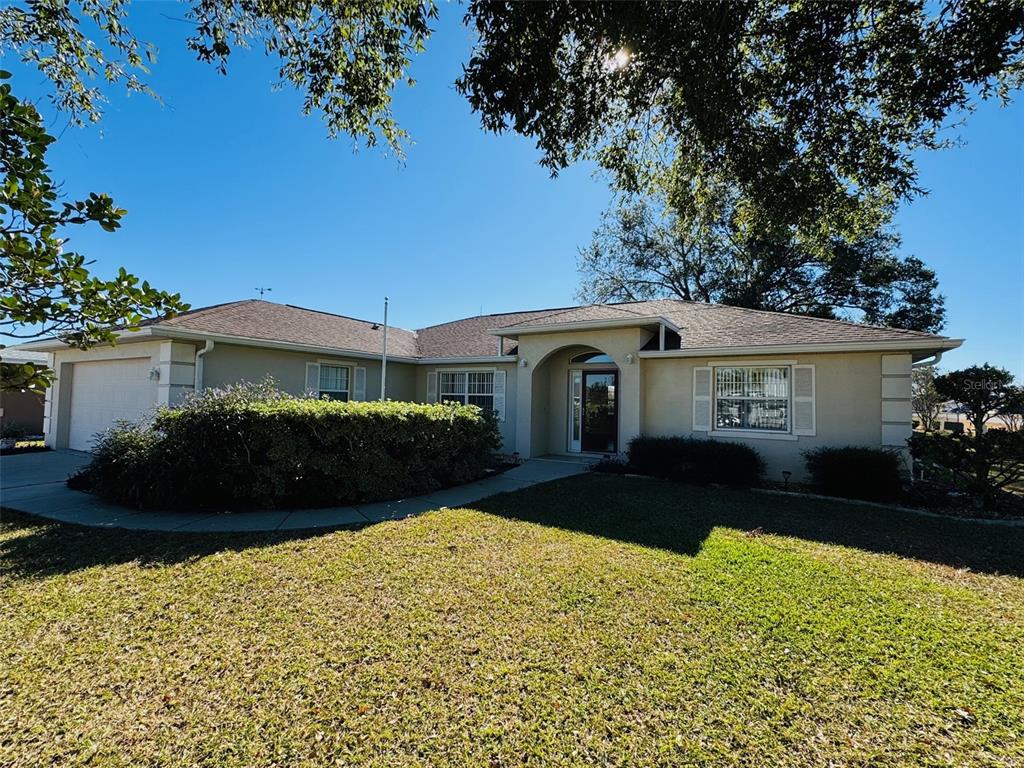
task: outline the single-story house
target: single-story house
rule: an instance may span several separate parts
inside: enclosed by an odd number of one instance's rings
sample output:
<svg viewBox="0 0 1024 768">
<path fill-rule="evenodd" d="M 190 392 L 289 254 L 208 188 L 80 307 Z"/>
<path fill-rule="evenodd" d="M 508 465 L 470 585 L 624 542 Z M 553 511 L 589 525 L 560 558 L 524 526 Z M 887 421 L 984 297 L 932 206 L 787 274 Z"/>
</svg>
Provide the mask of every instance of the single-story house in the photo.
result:
<svg viewBox="0 0 1024 768">
<path fill-rule="evenodd" d="M 790 470 L 796 479 L 804 474 L 801 451 L 820 446 L 903 446 L 912 429 L 910 368 L 959 346 L 963 341 L 926 333 L 679 300 L 657 300 L 481 315 L 416 330 L 389 327 L 385 395 L 389 399 L 427 402 L 460 401 L 497 411 L 505 451 L 523 456 L 621 453 L 636 435 L 690 435 L 749 443 L 765 457 L 771 478 Z M 117 419 L 137 417 L 158 404 L 175 405 L 189 392 L 272 376 L 283 390 L 341 399 L 372 400 L 381 397 L 383 327 L 379 323 L 262 300 L 246 300 L 193 310 L 121 335 L 117 344 L 80 351 L 49 340 L 23 346 L 49 352 L 57 379 L 46 400 L 46 442 L 54 448 L 88 449 L 94 435 Z"/>
</svg>

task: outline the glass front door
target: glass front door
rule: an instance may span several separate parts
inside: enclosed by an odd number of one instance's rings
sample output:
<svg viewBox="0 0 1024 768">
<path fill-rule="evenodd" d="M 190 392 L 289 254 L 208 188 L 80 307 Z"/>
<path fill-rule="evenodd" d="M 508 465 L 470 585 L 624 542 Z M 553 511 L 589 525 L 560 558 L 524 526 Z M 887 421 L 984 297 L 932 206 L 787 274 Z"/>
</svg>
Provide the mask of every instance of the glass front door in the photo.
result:
<svg viewBox="0 0 1024 768">
<path fill-rule="evenodd" d="M 582 371 L 581 413 L 581 448 L 582 452 L 617 453 L 617 371 Z"/>
</svg>

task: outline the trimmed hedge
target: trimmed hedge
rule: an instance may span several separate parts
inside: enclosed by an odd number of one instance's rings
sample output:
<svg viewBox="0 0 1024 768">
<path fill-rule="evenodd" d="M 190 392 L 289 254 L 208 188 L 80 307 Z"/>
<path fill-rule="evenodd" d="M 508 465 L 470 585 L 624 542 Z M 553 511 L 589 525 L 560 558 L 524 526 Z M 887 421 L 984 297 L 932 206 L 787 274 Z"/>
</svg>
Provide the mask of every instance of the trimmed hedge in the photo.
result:
<svg viewBox="0 0 1024 768">
<path fill-rule="evenodd" d="M 319 506 L 365 502 L 414 495 L 476 479 L 490 466 L 500 441 L 495 417 L 474 406 L 427 405 L 399 402 L 343 402 L 293 398 L 265 384 L 206 391 L 177 408 L 160 410 L 149 424 L 120 424 L 101 436 L 93 461 L 77 481 L 105 498 L 140 507 L 236 509 L 242 507 Z"/>
<path fill-rule="evenodd" d="M 756 485 L 764 469 L 764 462 L 756 450 L 740 443 L 682 437 L 647 437 L 641 436 L 630 441 L 627 451 L 628 460 L 631 468 L 638 473 L 695 484 L 713 483 L 741 487 Z"/>
<path fill-rule="evenodd" d="M 902 461 L 900 454 L 893 450 L 851 446 L 838 448 L 826 447 L 804 452 L 805 461 L 815 489 L 823 494 L 858 499 L 877 501 L 888 501 L 900 498 L 902 491 L 902 479 L 901 475 Z"/>
</svg>

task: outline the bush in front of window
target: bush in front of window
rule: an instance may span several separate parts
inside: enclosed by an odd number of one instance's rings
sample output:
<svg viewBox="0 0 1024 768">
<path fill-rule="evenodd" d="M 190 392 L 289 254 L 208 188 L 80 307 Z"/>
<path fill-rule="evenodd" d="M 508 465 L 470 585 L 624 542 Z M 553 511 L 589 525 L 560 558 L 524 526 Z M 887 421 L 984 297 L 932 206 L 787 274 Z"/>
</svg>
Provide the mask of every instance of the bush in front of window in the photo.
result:
<svg viewBox="0 0 1024 768">
<path fill-rule="evenodd" d="M 843 447 L 825 447 L 803 452 L 807 469 L 816 491 L 827 495 L 875 501 L 891 501 L 899 498 L 902 492 L 904 463 L 900 453 L 894 450 L 853 446 Z"/>
<path fill-rule="evenodd" d="M 119 424 L 100 437 L 94 459 L 77 483 L 110 500 L 138 507 L 227 510 L 362 503 L 414 495 L 476 479 L 491 465 L 500 441 L 496 418 L 476 407 L 451 404 L 428 405 L 398 402 L 344 402 L 290 397 L 265 384 L 206 391 L 177 408 L 161 410 L 146 424 Z"/>
<path fill-rule="evenodd" d="M 695 484 L 721 484 L 739 487 L 749 487 L 757 484 L 764 469 L 764 461 L 756 450 L 743 444 L 717 440 L 682 437 L 652 437 L 640 436 L 630 441 L 627 451 L 628 462 L 633 472 Z"/>
</svg>

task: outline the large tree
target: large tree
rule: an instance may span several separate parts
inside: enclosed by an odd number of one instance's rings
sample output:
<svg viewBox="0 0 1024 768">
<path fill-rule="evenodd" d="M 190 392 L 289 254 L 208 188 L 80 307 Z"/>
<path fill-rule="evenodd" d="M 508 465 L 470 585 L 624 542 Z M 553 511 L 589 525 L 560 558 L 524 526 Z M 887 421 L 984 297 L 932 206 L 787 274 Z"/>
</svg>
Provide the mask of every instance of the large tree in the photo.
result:
<svg viewBox="0 0 1024 768">
<path fill-rule="evenodd" d="M 322 113 L 331 136 L 344 133 L 373 145 L 381 141 L 400 154 L 405 134 L 391 113 L 391 93 L 397 82 L 413 83 L 408 73 L 412 55 L 423 50 L 437 11 L 432 0 L 354 0 L 315 2 L 308 0 L 189 0 L 182 11 L 192 28 L 184 43 L 201 59 L 225 74 L 233 50 L 255 44 L 278 60 L 278 78 L 304 92 L 304 111 Z M 132 34 L 128 21 L 129 0 L 25 0 L 0 7 L 0 50 L 20 56 L 23 62 L 36 67 L 53 84 L 52 104 L 76 122 L 99 121 L 106 96 L 96 79 L 134 91 L 150 92 L 143 78 L 155 59 L 155 50 Z"/>
<path fill-rule="evenodd" d="M 948 145 L 954 138 L 948 126 L 983 97 L 1008 98 L 1024 79 L 1024 4 L 1016 0 L 817 2 L 792 3 L 785 0 L 736 0 L 732 2 L 528 3 L 472 1 L 466 17 L 480 38 L 459 86 L 490 131 L 512 130 L 536 141 L 544 164 L 556 172 L 581 157 L 596 156 L 625 190 L 643 185 L 643 171 L 654 153 L 658 165 L 691 181 L 714 173 L 732 180 L 746 198 L 759 201 L 789 223 L 811 228 L 824 221 L 837 230 L 862 227 L 861 205 L 908 199 L 920 192 L 913 152 Z"/>
<path fill-rule="evenodd" d="M 944 306 L 935 275 L 919 259 L 897 255 L 898 237 L 885 228 L 851 241 L 834 234 L 805 237 L 790 227 L 774 225 L 773 218 L 753 203 L 726 193 L 662 211 L 654 202 L 632 197 L 605 215 L 589 247 L 580 251 L 581 298 L 590 301 L 626 301 L 668 297 L 831 318 L 842 318 L 925 331 L 941 330 L 944 319 Z"/>
<path fill-rule="evenodd" d="M 54 334 L 73 346 L 84 347 L 116 338 L 111 326 L 137 327 L 146 316 L 171 314 L 186 308 L 179 295 L 159 291 L 122 269 L 109 280 L 91 275 L 85 257 L 67 247 L 69 228 L 93 223 L 107 231 L 115 232 L 125 211 L 116 207 L 109 195 L 91 194 L 83 200 L 61 201 L 58 186 L 51 177 L 45 154 L 55 139 L 44 130 L 41 117 L 33 105 L 12 95 L 8 73 L 0 71 L 0 170 L 5 178 L 0 190 L 0 218 L 3 227 L 0 239 L 0 331 L 13 337 L 30 338 Z M 0 385 L 4 390 L 46 387 L 51 372 L 28 366 L 3 363 L 0 367 Z"/>
<path fill-rule="evenodd" d="M 76 347 L 115 340 L 111 327 L 134 328 L 148 317 L 174 313 L 187 307 L 178 295 L 156 290 L 123 269 L 107 280 L 92 275 L 86 257 L 66 248 L 69 228 L 93 222 L 110 232 L 116 230 L 124 213 L 108 195 L 94 193 L 80 201 L 62 201 L 44 155 L 55 139 L 45 131 L 37 108 L 15 96 L 4 72 L 0 164 L 5 180 L 0 192 L 3 250 L 0 266 L 0 330 L 16 339 L 55 335 Z M 199 59 L 213 63 L 223 73 L 232 49 L 257 41 L 280 59 L 279 77 L 305 91 L 305 110 L 324 114 L 330 135 L 343 132 L 374 144 L 381 141 L 400 153 L 404 134 L 390 112 L 391 89 L 398 80 L 406 79 L 411 54 L 423 48 L 435 10 L 432 3 L 415 0 L 352 0 L 324 3 L 259 0 L 194 0 L 186 12 L 195 25 L 187 43 Z M 126 0 L 27 0 L 0 5 L 0 54 L 19 56 L 24 64 L 36 67 L 52 84 L 51 102 L 55 112 L 78 124 L 100 121 L 105 94 L 98 82 L 123 85 L 130 91 L 151 92 L 142 78 L 155 57 L 152 47 L 140 42 L 129 29 Z M 53 372 L 5 364 L 0 373 L 3 388 L 41 387 L 47 385 Z"/>
</svg>

